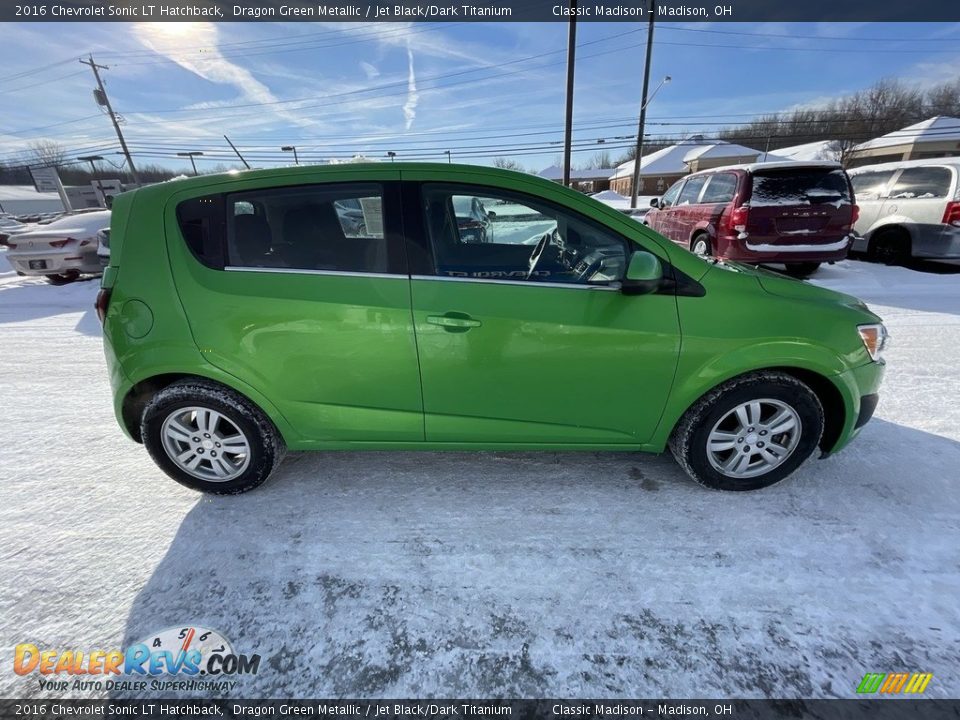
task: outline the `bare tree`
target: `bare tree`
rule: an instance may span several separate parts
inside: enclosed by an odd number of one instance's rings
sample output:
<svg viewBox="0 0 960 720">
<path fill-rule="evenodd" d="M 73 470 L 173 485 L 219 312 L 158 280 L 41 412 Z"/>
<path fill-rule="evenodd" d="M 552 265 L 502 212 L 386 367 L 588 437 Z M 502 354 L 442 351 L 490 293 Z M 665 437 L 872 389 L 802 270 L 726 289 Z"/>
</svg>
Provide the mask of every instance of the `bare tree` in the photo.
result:
<svg viewBox="0 0 960 720">
<path fill-rule="evenodd" d="M 496 168 L 525 172 L 524 167 L 518 162 L 512 159 L 503 157 L 497 157 L 493 159 L 493 164 Z"/>
<path fill-rule="evenodd" d="M 59 167 L 65 163 L 67 156 L 66 149 L 60 144 L 55 141 L 49 140 L 37 140 L 31 142 L 28 146 L 31 158 L 31 164 Z"/>
<path fill-rule="evenodd" d="M 612 167 L 612 160 L 609 151 L 604 150 L 595 153 L 587 162 L 582 169 L 595 169 L 608 168 Z"/>
</svg>

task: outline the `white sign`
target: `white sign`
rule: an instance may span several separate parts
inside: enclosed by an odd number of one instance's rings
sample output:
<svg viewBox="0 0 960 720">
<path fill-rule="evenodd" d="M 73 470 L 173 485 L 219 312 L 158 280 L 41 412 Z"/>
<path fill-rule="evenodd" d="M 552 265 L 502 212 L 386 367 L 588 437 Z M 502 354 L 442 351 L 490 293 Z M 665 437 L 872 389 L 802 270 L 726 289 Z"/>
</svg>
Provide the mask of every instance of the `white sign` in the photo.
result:
<svg viewBox="0 0 960 720">
<path fill-rule="evenodd" d="M 29 168 L 36 190 L 42 193 L 54 193 L 59 192 L 60 187 L 62 187 L 55 167 L 44 167 L 40 168 Z"/>
</svg>

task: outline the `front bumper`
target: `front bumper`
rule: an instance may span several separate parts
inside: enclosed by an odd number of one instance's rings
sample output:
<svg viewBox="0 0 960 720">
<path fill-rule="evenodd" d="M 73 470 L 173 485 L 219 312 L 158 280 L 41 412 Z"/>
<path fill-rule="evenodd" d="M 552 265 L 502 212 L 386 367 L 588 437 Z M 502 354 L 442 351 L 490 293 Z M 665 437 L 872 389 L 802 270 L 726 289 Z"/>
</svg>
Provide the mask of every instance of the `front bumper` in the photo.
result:
<svg viewBox="0 0 960 720">
<path fill-rule="evenodd" d="M 879 390 L 885 370 L 885 364 L 881 362 L 871 362 L 835 376 L 834 380 L 843 397 L 845 413 L 843 426 L 836 440 L 831 447 L 824 447 L 824 456 L 840 451 L 850 443 L 873 416 L 879 400 Z"/>
</svg>

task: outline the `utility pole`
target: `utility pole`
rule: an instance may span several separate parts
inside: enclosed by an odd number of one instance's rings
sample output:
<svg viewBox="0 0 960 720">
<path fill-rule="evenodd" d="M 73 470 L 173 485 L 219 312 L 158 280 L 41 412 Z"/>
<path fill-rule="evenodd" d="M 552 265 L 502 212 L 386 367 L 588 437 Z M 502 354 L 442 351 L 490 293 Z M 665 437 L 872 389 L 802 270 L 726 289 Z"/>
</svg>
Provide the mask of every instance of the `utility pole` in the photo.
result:
<svg viewBox="0 0 960 720">
<path fill-rule="evenodd" d="M 122 133 L 116 114 L 113 110 L 99 73 L 100 69 L 109 69 L 109 67 L 96 64 L 93 59 L 91 54 L 88 60 L 79 60 L 80 63 L 87 65 L 91 68 L 93 72 L 98 85 L 99 91 L 94 93 L 98 104 L 104 106 L 107 110 L 115 130 L 124 155 L 125 155 L 134 183 L 140 185 L 140 179 L 132 158 Z"/>
<path fill-rule="evenodd" d="M 656 0 L 650 0 L 648 24 L 648 32 L 644 73 L 642 88 L 642 101 L 639 117 L 635 162 L 631 192 L 631 208 L 636 209 L 640 187 L 640 167 L 643 149 L 645 126 L 645 117 L 648 100 L 649 79 L 650 75 L 656 6 Z"/>
<path fill-rule="evenodd" d="M 577 0 L 570 0 L 570 12 L 568 32 L 567 70 L 566 89 L 566 106 L 563 171 L 563 186 L 570 187 L 573 108 L 574 76 L 576 44 Z"/>
</svg>

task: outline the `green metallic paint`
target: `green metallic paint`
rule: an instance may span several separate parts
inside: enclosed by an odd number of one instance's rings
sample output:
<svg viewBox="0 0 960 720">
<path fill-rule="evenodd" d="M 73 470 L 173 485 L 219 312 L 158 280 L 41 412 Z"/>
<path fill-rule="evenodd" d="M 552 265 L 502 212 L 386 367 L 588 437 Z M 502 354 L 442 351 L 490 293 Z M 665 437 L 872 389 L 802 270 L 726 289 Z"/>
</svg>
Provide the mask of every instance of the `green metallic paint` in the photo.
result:
<svg viewBox="0 0 960 720">
<path fill-rule="evenodd" d="M 853 298 L 744 266 L 710 263 L 689 253 L 617 211 L 555 183 L 516 173 L 469 166 L 396 163 L 251 171 L 158 184 L 119 196 L 114 203 L 111 262 L 102 285 L 113 290 L 104 328 L 105 349 L 120 422 L 124 398 L 138 384 L 161 375 L 195 375 L 217 381 L 249 397 L 270 417 L 291 449 L 408 448 L 435 449 L 634 449 L 662 451 L 676 422 L 696 400 L 718 384 L 749 371 L 778 368 L 816 373 L 837 388 L 845 409 L 836 451 L 852 439 L 861 396 L 877 391 L 884 366 L 870 361 L 855 328 L 878 319 Z M 308 183 L 401 180 L 473 183 L 534 194 L 598 221 L 705 286 L 704 297 L 677 297 L 667 294 L 631 296 L 611 290 L 422 278 L 212 270 L 201 265 L 187 249 L 175 220 L 179 200 L 213 193 Z M 141 302 L 153 317 L 147 332 L 141 307 Z M 124 314 L 136 307 L 134 322 Z"/>
</svg>

